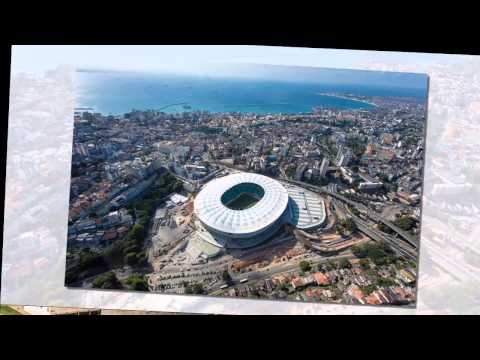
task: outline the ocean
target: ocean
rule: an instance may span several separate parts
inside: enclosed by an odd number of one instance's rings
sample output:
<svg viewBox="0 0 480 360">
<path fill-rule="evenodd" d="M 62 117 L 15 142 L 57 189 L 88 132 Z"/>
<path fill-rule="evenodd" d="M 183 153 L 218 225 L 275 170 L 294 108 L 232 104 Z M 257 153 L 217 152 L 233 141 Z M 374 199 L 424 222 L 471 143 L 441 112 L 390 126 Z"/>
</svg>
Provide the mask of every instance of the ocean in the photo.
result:
<svg viewBox="0 0 480 360">
<path fill-rule="evenodd" d="M 188 76 L 180 76 L 117 72 L 82 71 L 77 73 L 77 92 L 76 107 L 88 107 L 107 115 L 116 115 L 123 114 L 132 110 L 160 110 L 167 113 L 201 110 L 213 112 L 234 112 L 268 114 L 280 114 L 307 113 L 318 107 L 337 109 L 369 109 L 373 106 L 364 102 L 330 96 L 320 95 L 320 93 L 346 93 L 367 96 L 394 96 L 425 97 L 426 90 L 416 88 L 376 86 L 349 84 L 302 83 L 265 80 L 229 79 Z"/>
</svg>

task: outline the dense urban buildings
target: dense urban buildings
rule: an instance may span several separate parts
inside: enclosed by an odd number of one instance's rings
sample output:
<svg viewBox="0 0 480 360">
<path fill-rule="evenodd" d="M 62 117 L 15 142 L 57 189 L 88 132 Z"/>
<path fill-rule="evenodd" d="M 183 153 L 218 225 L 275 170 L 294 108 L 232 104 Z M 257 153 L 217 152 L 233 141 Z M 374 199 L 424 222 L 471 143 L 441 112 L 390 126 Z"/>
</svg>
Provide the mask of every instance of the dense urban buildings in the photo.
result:
<svg viewBox="0 0 480 360">
<path fill-rule="evenodd" d="M 75 113 L 70 202 L 66 285 L 73 287 L 109 288 L 171 293 L 332 302 L 351 304 L 381 304 L 410 305 L 415 303 L 416 273 L 423 174 L 426 103 L 424 98 L 389 96 L 332 95 L 369 103 L 369 109 L 313 108 L 310 112 L 291 114 L 262 114 L 251 112 L 213 112 L 193 110 L 184 105 L 184 111 L 171 113 L 155 110 L 136 110 L 120 115 L 107 115 L 83 109 Z"/>
</svg>

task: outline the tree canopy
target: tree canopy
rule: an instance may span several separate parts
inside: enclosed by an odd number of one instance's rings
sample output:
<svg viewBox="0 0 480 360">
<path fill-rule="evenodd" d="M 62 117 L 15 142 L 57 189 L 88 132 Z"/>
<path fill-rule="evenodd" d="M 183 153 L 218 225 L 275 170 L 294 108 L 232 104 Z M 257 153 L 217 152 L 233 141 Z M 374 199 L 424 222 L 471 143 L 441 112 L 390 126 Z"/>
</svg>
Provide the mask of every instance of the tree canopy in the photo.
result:
<svg viewBox="0 0 480 360">
<path fill-rule="evenodd" d="M 300 269 L 305 272 L 310 271 L 311 269 L 311 265 L 308 261 L 304 261 L 304 260 L 299 263 L 299 265 Z"/>
<path fill-rule="evenodd" d="M 123 289 L 122 285 L 118 279 L 113 271 L 108 272 L 100 275 L 96 277 L 92 284 L 93 288 L 108 289 Z"/>
<path fill-rule="evenodd" d="M 402 216 L 394 221 L 394 224 L 402 229 L 402 230 L 407 231 L 411 230 L 414 226 L 415 224 L 415 220 L 412 218 L 408 216 Z"/>
<path fill-rule="evenodd" d="M 145 276 L 137 273 L 135 273 L 131 275 L 125 280 L 125 283 L 131 287 L 131 289 L 139 291 L 148 291 L 148 284 L 145 278 Z"/>
<path fill-rule="evenodd" d="M 392 250 L 383 242 L 377 242 L 375 243 L 369 243 L 362 245 L 358 245 L 352 246 L 351 250 L 356 257 L 361 258 L 368 258 L 372 260 L 376 265 L 383 265 L 388 264 L 394 261 L 395 257 Z"/>
</svg>

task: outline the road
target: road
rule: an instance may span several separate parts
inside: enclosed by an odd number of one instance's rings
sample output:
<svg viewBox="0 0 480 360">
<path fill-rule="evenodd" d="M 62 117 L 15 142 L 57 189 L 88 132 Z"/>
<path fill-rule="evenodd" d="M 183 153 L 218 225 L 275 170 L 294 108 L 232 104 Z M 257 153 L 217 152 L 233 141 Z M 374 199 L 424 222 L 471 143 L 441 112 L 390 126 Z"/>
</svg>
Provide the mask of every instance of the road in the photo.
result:
<svg viewBox="0 0 480 360">
<path fill-rule="evenodd" d="M 407 257 L 411 259 L 416 260 L 417 256 L 417 251 L 408 244 L 402 241 L 401 239 L 391 236 L 373 228 L 371 224 L 352 213 L 350 209 L 342 204 L 337 203 L 337 206 L 347 212 L 357 226 L 359 230 L 368 236 L 377 241 L 383 241 L 388 244 L 389 244 L 392 249 L 399 255 Z"/>
<path fill-rule="evenodd" d="M 413 237 L 407 232 L 401 229 L 386 219 L 375 213 L 368 208 L 364 205 L 351 200 L 335 192 L 330 191 L 324 188 L 320 187 L 300 181 L 293 180 L 282 178 L 284 179 L 278 179 L 274 177 L 268 176 L 276 180 L 280 180 L 286 182 L 301 186 L 310 190 L 325 194 L 337 199 L 354 207 L 360 210 L 365 212 L 372 220 L 383 223 L 383 224 L 391 229 L 399 235 L 411 245 L 415 248 L 418 246 L 418 240 Z M 214 163 L 223 167 L 239 171 L 241 170 L 235 167 L 219 163 Z"/>
<path fill-rule="evenodd" d="M 316 191 L 327 194 L 364 212 L 374 221 L 382 223 L 387 226 L 403 238 L 407 242 L 414 247 L 418 247 L 418 240 L 414 238 L 408 233 L 392 223 L 386 219 L 385 219 L 368 208 L 364 205 L 351 200 L 337 193 L 331 192 L 323 188 L 306 183 L 292 180 L 283 180 L 289 182 L 300 185 L 311 190 L 313 189 Z"/>
<path fill-rule="evenodd" d="M 418 240 L 414 238 L 409 234 L 387 220 L 375 213 L 363 204 L 351 200 L 335 192 L 328 191 L 324 188 L 320 187 L 300 181 L 285 179 L 277 179 L 271 176 L 271 178 L 304 187 L 305 188 L 331 197 L 349 205 L 365 213 L 371 220 L 384 224 L 394 231 L 399 237 L 395 238 L 374 229 L 367 223 L 358 217 L 352 214 L 353 220 L 359 225 L 359 229 L 367 235 L 378 241 L 382 240 L 391 245 L 397 252 L 409 257 L 410 258 L 417 258 L 417 254 Z M 224 164 L 218 164 L 218 165 L 235 170 L 240 170 L 233 166 L 229 166 Z"/>
<path fill-rule="evenodd" d="M 278 265 L 274 267 L 268 267 L 263 270 L 252 271 L 247 273 L 243 273 L 232 277 L 232 283 L 227 287 L 230 288 L 240 285 L 244 286 L 273 276 L 277 274 L 299 270 L 299 263 L 304 260 L 308 260 L 314 269 L 318 264 L 330 261 L 334 261 L 343 258 L 356 258 L 350 254 L 345 254 L 343 255 L 325 257 L 316 255 L 309 258 L 300 258 L 290 261 L 286 264 Z M 219 283 L 209 289 L 209 295 L 216 295 L 216 293 L 224 283 Z M 246 278 L 249 281 L 242 283 L 239 281 Z"/>
<path fill-rule="evenodd" d="M 377 241 L 383 241 L 389 245 L 395 252 L 400 255 L 416 261 L 417 257 L 417 252 L 406 246 L 402 242 L 383 233 L 375 230 L 369 225 L 358 217 L 354 217 L 353 219 L 357 225 L 358 229 L 365 234 L 373 239 Z"/>
</svg>

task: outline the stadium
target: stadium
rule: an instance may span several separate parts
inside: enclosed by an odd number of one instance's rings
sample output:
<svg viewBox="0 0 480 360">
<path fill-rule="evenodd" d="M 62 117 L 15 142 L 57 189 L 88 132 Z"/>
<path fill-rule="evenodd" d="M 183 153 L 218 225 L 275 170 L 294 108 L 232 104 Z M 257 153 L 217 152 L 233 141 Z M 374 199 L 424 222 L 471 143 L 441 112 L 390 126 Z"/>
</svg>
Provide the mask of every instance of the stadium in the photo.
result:
<svg viewBox="0 0 480 360">
<path fill-rule="evenodd" d="M 235 173 L 210 181 L 199 193 L 195 199 L 194 204 L 195 214 L 203 228 L 200 232 L 202 239 L 216 246 L 231 248 L 247 248 L 255 246 L 267 240 L 286 222 L 288 215 L 289 194 L 281 183 L 266 176 L 250 173 Z"/>
</svg>

